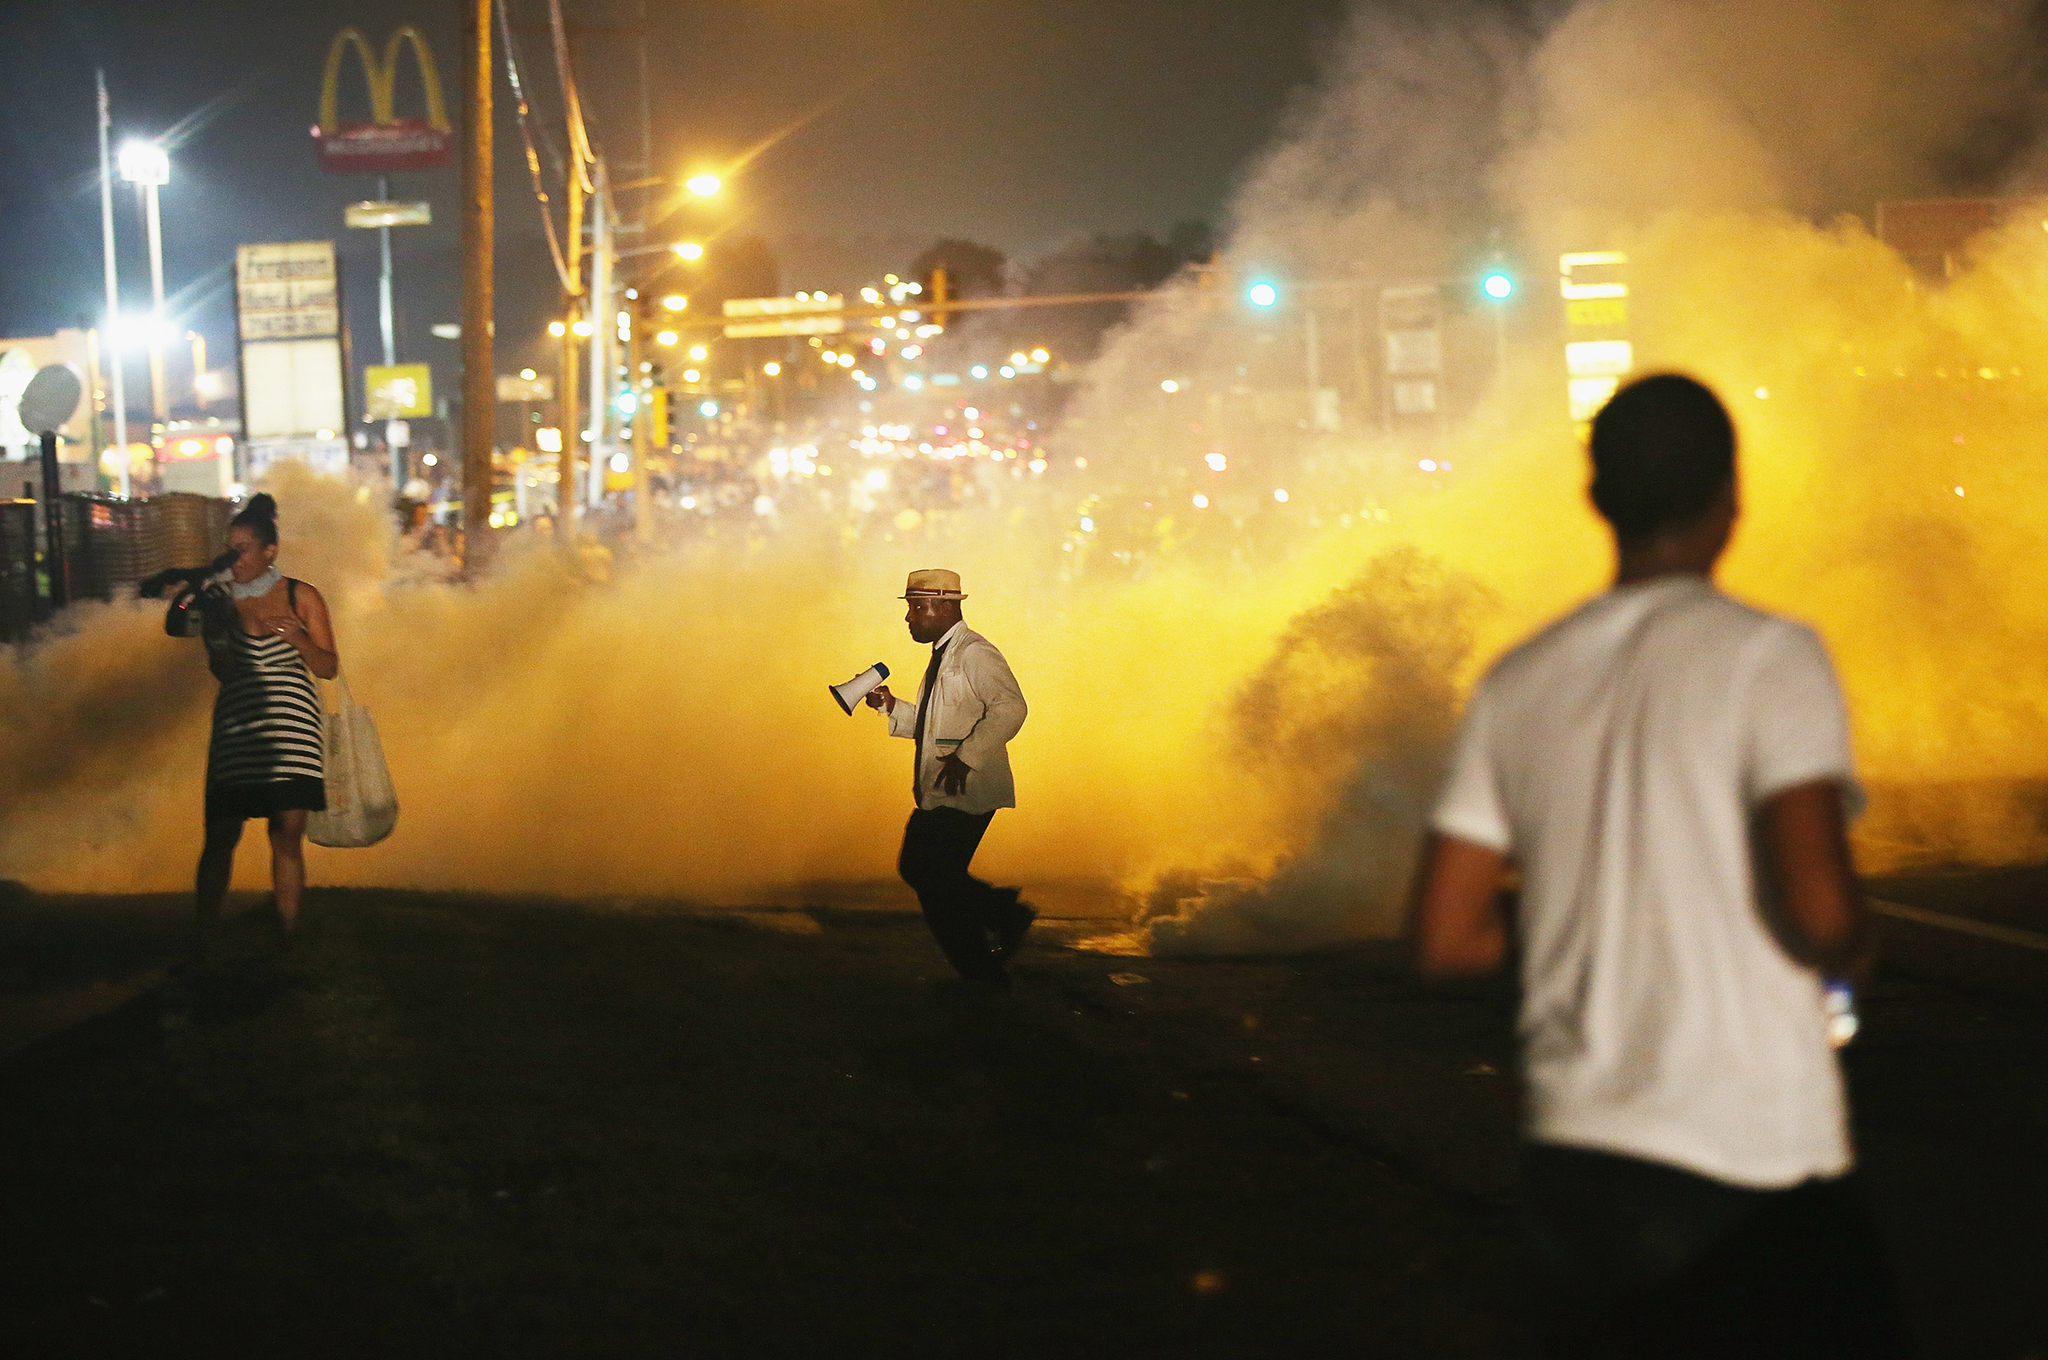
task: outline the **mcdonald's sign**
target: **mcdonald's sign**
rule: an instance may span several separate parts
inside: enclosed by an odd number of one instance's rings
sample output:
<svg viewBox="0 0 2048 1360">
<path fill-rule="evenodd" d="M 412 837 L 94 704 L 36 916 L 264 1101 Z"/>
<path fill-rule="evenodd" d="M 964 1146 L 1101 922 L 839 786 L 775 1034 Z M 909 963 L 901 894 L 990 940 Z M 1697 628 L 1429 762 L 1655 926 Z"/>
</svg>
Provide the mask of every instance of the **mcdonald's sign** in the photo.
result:
<svg viewBox="0 0 2048 1360">
<path fill-rule="evenodd" d="M 333 39 L 326 58 L 318 122 L 313 130 L 323 170 L 335 173 L 382 173 L 443 167 L 450 162 L 452 135 L 437 70 L 424 36 L 408 24 L 391 33 L 380 59 L 360 30 L 352 26 L 342 29 Z M 360 58 L 368 89 L 372 118 L 369 122 L 341 122 L 338 116 L 338 81 L 346 52 L 352 46 Z M 395 91 L 399 48 L 409 42 L 415 55 L 425 96 L 426 118 L 398 118 L 395 114 Z"/>
</svg>

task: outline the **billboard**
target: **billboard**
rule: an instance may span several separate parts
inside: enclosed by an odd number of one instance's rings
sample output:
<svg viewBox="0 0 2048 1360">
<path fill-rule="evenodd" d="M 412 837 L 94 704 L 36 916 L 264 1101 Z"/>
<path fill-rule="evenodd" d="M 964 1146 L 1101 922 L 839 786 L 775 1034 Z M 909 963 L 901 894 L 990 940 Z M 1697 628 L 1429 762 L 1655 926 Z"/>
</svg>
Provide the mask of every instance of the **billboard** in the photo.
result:
<svg viewBox="0 0 2048 1360">
<path fill-rule="evenodd" d="M 844 331 L 843 295 L 819 293 L 802 297 L 774 297 L 725 300 L 722 313 L 728 319 L 723 333 L 728 338 L 839 334 Z"/>
<path fill-rule="evenodd" d="M 247 463 L 243 479 L 253 481 L 272 460 L 291 457 L 323 469 L 346 470 L 347 410 L 343 342 L 335 249 L 332 240 L 244 244 L 237 248 L 237 296 L 242 415 Z"/>
<path fill-rule="evenodd" d="M 416 28 L 408 25 L 396 29 L 386 41 L 381 61 L 360 30 L 352 26 L 339 31 L 330 45 L 324 72 L 318 122 L 313 130 L 322 169 L 331 173 L 381 173 L 438 168 L 449 164 L 453 138 L 436 69 L 426 40 Z M 372 117 L 370 122 L 342 122 L 338 115 L 338 82 L 344 57 L 351 46 L 358 54 L 367 84 Z M 401 46 L 408 43 L 415 55 L 425 96 L 426 118 L 398 118 L 394 110 L 397 62 Z"/>
<path fill-rule="evenodd" d="M 245 342 L 340 336 L 340 327 L 335 250 L 333 241 L 244 244 L 237 249 L 237 294 L 240 337 Z"/>
</svg>

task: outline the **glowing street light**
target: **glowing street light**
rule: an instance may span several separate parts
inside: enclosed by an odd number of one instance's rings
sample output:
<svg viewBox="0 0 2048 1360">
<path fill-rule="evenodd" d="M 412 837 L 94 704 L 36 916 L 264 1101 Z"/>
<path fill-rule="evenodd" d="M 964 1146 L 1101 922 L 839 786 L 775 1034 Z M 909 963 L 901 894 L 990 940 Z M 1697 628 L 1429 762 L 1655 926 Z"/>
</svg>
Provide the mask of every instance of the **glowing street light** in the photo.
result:
<svg viewBox="0 0 2048 1360">
<path fill-rule="evenodd" d="M 553 337 L 560 338 L 567 334 L 567 326 L 562 320 L 550 321 L 547 332 Z"/>
<path fill-rule="evenodd" d="M 594 328 L 588 319 L 578 319 L 573 324 L 571 328 L 575 335 L 579 337 L 589 337 L 593 332 Z"/>
<path fill-rule="evenodd" d="M 681 295 L 672 294 L 662 299 L 662 304 L 665 309 L 672 312 L 678 312 L 686 309 L 688 305 L 688 299 Z"/>
<path fill-rule="evenodd" d="M 722 189 L 722 180 L 717 174 L 703 173 L 690 177 L 684 184 L 691 193 L 701 197 L 715 196 Z"/>
<path fill-rule="evenodd" d="M 1486 297 L 1495 301 L 1503 301 L 1511 297 L 1515 289 L 1514 278 L 1503 269 L 1495 268 L 1486 272 L 1481 281 L 1481 290 Z"/>
<path fill-rule="evenodd" d="M 657 343 L 665 347 L 673 347 L 678 341 L 679 337 L 677 331 L 665 329 L 657 333 L 656 337 Z"/>
<path fill-rule="evenodd" d="M 152 329 L 148 350 L 154 423 L 162 424 L 169 420 L 165 385 L 162 334 L 166 327 L 160 218 L 158 189 L 169 181 L 168 151 L 158 143 L 141 140 L 125 141 L 117 154 L 121 178 L 136 184 L 142 197 L 147 229 L 152 289 Z"/>
<path fill-rule="evenodd" d="M 169 163 L 167 151 L 157 143 L 140 140 L 130 140 L 122 145 L 118 153 L 119 172 L 123 180 L 145 186 L 159 186 L 169 183 Z"/>
<path fill-rule="evenodd" d="M 1252 305 L 1262 308 L 1269 308 L 1275 305 L 1278 299 L 1277 288 L 1272 283 L 1263 281 L 1252 284 L 1247 291 L 1247 299 Z"/>
<path fill-rule="evenodd" d="M 702 245 L 695 242 L 676 242 L 671 245 L 671 249 L 677 256 L 686 261 L 696 261 L 701 259 L 705 253 Z"/>
<path fill-rule="evenodd" d="M 781 367 L 779 363 L 771 360 L 763 365 L 762 371 L 766 376 L 773 377 L 778 376 L 781 371 Z"/>
<path fill-rule="evenodd" d="M 694 361 L 704 362 L 708 357 L 708 348 L 703 345 L 695 345 L 689 351 L 689 358 Z"/>
</svg>

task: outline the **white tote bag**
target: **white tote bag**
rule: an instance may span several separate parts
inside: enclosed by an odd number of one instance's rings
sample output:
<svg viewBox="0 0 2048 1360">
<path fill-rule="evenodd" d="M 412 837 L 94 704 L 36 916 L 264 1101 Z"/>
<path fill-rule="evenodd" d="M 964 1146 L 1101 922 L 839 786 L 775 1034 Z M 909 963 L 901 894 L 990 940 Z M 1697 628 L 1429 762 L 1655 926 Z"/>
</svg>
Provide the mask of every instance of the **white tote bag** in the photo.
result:
<svg viewBox="0 0 2048 1360">
<path fill-rule="evenodd" d="M 390 834 L 399 815 L 397 798 L 371 713 L 354 702 L 345 677 L 338 677 L 339 709 L 324 714 L 323 748 L 326 810 L 309 815 L 307 835 L 317 845 L 339 848 L 372 846 Z"/>
</svg>

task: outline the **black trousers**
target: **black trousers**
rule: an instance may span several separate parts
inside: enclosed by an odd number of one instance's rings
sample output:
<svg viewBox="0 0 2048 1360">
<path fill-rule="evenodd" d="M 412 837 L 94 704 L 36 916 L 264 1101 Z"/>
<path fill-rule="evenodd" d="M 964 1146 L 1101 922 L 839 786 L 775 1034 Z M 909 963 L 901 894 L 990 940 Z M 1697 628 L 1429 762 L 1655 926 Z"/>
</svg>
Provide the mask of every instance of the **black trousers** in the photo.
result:
<svg viewBox="0 0 2048 1360">
<path fill-rule="evenodd" d="M 994 933 L 1020 912 L 1017 889 L 999 889 L 969 874 L 970 863 L 995 813 L 973 814 L 950 808 L 913 810 L 906 825 L 899 860 L 899 875 L 917 894 L 926 924 L 949 962 L 965 978 L 988 978 L 1002 974 L 1002 967 L 994 952 Z"/>
<path fill-rule="evenodd" d="M 1913 1353 L 1904 1332 L 1881 1239 L 1856 1174 L 1767 1191 L 1732 1186 L 1665 1165 L 1591 1150 L 1530 1143 L 1523 1151 L 1522 1214 L 1534 1275 L 1532 1283 L 1547 1355 L 1583 1360 L 1593 1357 L 1895 1357 Z"/>
</svg>

